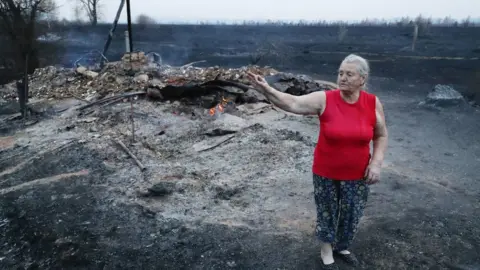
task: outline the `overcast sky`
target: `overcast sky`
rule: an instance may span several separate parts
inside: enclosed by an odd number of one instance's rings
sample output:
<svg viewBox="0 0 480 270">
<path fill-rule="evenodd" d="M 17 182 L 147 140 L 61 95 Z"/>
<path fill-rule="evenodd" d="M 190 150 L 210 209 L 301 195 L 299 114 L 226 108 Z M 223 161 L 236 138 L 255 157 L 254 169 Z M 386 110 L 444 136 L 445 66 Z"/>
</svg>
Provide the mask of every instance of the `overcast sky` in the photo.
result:
<svg viewBox="0 0 480 270">
<path fill-rule="evenodd" d="M 382 18 L 389 19 L 407 16 L 413 17 L 419 14 L 436 18 L 442 18 L 448 16 L 459 20 L 470 16 L 474 18 L 480 17 L 480 0 L 234 0 L 175 0 L 171 1 L 151 0 L 131 0 L 132 19 L 134 20 L 138 14 L 145 14 L 160 22 L 186 22 L 248 20 L 260 21 L 269 19 L 294 21 L 303 20 L 360 20 L 366 18 Z M 118 9 L 119 0 L 100 0 L 101 8 L 103 15 L 101 21 L 112 22 Z M 56 0 L 60 7 L 59 18 L 73 19 L 73 0 Z M 126 22 L 126 5 L 119 22 Z"/>
</svg>

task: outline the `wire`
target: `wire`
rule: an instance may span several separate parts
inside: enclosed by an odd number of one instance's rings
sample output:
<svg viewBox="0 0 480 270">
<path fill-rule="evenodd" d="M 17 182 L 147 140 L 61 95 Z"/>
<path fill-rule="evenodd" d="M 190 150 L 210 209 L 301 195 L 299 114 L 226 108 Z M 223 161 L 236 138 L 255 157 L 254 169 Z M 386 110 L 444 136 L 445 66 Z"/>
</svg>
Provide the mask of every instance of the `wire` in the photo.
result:
<svg viewBox="0 0 480 270">
<path fill-rule="evenodd" d="M 90 56 L 95 53 L 98 53 L 96 54 L 100 55 L 100 59 L 102 59 L 106 62 L 109 62 L 107 58 L 100 51 L 96 50 L 93 50 L 85 54 L 78 59 L 74 62 L 74 67 L 78 67 L 79 65 L 78 63 L 82 60 L 88 56 Z M 93 66 L 98 65 L 100 64 L 97 57 L 91 57 L 87 59 L 91 61 L 93 60 Z"/>
</svg>

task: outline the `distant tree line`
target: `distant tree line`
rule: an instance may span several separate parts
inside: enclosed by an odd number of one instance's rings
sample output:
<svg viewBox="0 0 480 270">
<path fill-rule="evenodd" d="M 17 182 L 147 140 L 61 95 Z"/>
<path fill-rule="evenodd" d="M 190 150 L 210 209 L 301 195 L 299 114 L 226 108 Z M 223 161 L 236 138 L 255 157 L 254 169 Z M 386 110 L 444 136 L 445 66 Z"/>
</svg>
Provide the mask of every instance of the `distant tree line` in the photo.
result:
<svg viewBox="0 0 480 270">
<path fill-rule="evenodd" d="M 353 26 L 407 26 L 415 24 L 420 24 L 436 26 L 461 27 L 476 27 L 480 26 L 480 19 L 474 21 L 471 16 L 459 21 L 448 16 L 444 18 L 436 18 L 426 17 L 419 15 L 416 17 L 404 17 L 394 20 L 371 18 L 367 18 L 359 21 L 351 22 L 339 20 L 337 21 L 328 21 L 324 20 L 312 21 L 301 20 L 294 22 L 268 20 L 263 22 L 255 21 L 246 21 L 231 23 L 234 25 L 265 25 L 288 26 L 336 26 L 340 25 Z M 212 24 L 207 22 L 200 22 L 197 24 Z M 228 24 L 224 22 L 217 22 L 217 24 Z"/>
<path fill-rule="evenodd" d="M 73 11 L 74 17 L 73 22 L 77 24 L 84 24 L 85 22 L 84 18 L 86 17 L 88 19 L 88 23 L 93 26 L 96 26 L 101 18 L 102 15 L 101 10 L 101 0 L 69 0 L 74 4 Z"/>
</svg>

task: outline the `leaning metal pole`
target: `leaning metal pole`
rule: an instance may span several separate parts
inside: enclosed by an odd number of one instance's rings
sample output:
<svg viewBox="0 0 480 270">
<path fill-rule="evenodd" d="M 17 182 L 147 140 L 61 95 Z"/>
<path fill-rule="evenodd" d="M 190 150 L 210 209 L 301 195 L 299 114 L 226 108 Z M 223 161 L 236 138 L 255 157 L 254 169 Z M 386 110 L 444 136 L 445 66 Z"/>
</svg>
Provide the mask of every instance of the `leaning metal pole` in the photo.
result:
<svg viewBox="0 0 480 270">
<path fill-rule="evenodd" d="M 121 0 L 119 8 L 118 8 L 116 16 L 111 29 L 109 32 L 106 42 L 104 46 L 103 53 L 103 57 L 104 55 L 105 56 L 111 43 L 112 38 L 117 26 L 118 22 L 120 16 L 122 11 L 125 4 L 125 0 Z M 101 67 L 103 67 L 105 63 L 105 59 L 106 58 L 102 57 L 101 63 Z"/>
<path fill-rule="evenodd" d="M 127 4 L 127 16 L 128 24 L 129 42 L 129 46 L 130 52 L 134 52 L 133 47 L 132 32 L 131 17 L 130 0 L 126 0 Z"/>
</svg>

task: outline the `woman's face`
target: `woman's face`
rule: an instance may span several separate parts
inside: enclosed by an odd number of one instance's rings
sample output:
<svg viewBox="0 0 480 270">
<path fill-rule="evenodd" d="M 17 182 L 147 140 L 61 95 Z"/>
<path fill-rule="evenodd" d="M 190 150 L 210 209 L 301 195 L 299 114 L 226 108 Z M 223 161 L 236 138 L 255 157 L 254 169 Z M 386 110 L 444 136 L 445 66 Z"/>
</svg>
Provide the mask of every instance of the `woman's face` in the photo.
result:
<svg viewBox="0 0 480 270">
<path fill-rule="evenodd" d="M 339 69 L 337 81 L 340 90 L 345 91 L 357 91 L 361 89 L 364 85 L 365 81 L 364 77 L 360 75 L 357 69 L 357 65 L 354 63 L 342 63 Z"/>
</svg>

